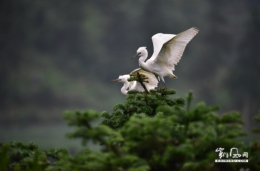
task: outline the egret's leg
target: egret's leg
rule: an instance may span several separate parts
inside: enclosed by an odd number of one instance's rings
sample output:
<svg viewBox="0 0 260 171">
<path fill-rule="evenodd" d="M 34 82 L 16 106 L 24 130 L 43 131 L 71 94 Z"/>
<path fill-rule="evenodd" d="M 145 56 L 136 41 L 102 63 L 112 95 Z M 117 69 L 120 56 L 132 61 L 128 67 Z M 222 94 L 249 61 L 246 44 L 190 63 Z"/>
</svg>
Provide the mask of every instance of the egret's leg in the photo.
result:
<svg viewBox="0 0 260 171">
<path fill-rule="evenodd" d="M 165 82 L 163 80 L 164 86 L 167 90 L 168 89 Z"/>
<path fill-rule="evenodd" d="M 167 88 L 164 78 L 162 76 L 161 81 L 163 82 L 165 90 L 166 88 L 167 90 Z"/>
<path fill-rule="evenodd" d="M 158 86 L 161 90 L 162 87 L 160 81 L 158 81 Z"/>
</svg>

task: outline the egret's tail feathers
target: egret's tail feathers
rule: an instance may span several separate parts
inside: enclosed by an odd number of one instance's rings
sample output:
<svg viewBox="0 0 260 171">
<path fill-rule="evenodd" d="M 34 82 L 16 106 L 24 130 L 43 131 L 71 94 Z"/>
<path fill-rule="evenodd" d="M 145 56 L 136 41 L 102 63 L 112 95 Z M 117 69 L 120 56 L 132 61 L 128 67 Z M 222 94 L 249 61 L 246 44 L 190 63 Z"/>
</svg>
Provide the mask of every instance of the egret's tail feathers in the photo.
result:
<svg viewBox="0 0 260 171">
<path fill-rule="evenodd" d="M 170 75 L 167 75 L 171 78 L 176 78 L 178 77 L 173 74 Z"/>
</svg>

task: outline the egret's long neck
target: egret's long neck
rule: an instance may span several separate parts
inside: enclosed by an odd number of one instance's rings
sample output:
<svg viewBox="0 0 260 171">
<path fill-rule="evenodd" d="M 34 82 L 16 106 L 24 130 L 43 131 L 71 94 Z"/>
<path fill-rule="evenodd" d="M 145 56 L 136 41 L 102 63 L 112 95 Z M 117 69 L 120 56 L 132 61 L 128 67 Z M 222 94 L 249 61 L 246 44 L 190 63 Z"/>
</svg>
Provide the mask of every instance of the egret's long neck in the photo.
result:
<svg viewBox="0 0 260 171">
<path fill-rule="evenodd" d="M 129 87 L 129 83 L 127 82 L 126 81 L 121 89 L 121 93 L 125 95 L 127 95 L 128 90 L 126 89 Z"/>
<path fill-rule="evenodd" d="M 139 61 L 139 65 L 141 68 L 144 64 L 145 66 L 145 60 L 147 59 L 148 55 L 148 51 L 146 50 L 144 51 L 143 51 L 142 56 L 140 56 Z"/>
<path fill-rule="evenodd" d="M 140 67 L 144 70 L 149 71 L 149 67 L 147 67 L 147 65 L 145 61 L 147 59 L 148 55 L 147 49 L 144 54 L 139 58 L 139 67 Z"/>
</svg>

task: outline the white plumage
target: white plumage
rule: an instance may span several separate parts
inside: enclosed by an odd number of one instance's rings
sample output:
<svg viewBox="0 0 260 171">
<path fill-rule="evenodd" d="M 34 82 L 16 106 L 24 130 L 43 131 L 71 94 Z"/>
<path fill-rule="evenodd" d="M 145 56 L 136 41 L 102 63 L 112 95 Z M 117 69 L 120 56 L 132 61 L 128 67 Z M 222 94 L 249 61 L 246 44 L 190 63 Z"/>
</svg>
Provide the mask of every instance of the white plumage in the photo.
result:
<svg viewBox="0 0 260 171">
<path fill-rule="evenodd" d="M 152 90 L 150 89 L 155 89 L 156 86 L 157 88 L 158 82 L 158 81 L 154 74 L 146 71 L 140 68 L 133 70 L 129 75 L 122 75 L 117 79 L 111 81 L 120 82 L 122 82 L 124 84 L 122 88 L 121 89 L 121 93 L 125 95 L 126 95 L 129 90 L 134 90 L 141 91 L 141 92 L 145 91 L 141 84 L 137 81 L 130 81 L 129 83 L 128 79 L 130 78 L 130 75 L 136 76 L 138 72 L 140 75 L 144 75 L 147 78 L 143 83 L 148 91 Z"/>
<path fill-rule="evenodd" d="M 182 56 L 186 46 L 191 40 L 198 32 L 198 29 L 197 29 L 193 27 L 183 32 L 176 35 L 172 34 L 165 34 L 161 33 L 155 34 L 152 38 L 153 46 L 154 50 L 153 54 L 150 59 L 149 59 L 145 62 L 148 56 L 148 51 L 147 53 L 146 47 L 141 47 L 137 50 L 137 54 L 135 56 L 141 57 L 139 59 L 139 66 L 144 70 L 152 73 L 159 77 L 164 83 L 165 85 L 164 77 L 167 76 L 171 78 L 178 78 L 173 74 L 172 70 L 175 70 L 174 66 L 178 63 Z"/>
</svg>

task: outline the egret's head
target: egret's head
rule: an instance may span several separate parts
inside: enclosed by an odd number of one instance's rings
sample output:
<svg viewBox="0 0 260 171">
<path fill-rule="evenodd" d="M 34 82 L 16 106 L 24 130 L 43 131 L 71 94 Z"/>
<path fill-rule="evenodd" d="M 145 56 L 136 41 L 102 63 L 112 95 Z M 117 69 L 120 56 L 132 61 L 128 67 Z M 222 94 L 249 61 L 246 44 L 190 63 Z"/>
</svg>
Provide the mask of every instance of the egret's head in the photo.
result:
<svg viewBox="0 0 260 171">
<path fill-rule="evenodd" d="M 146 47 L 139 47 L 137 50 L 137 52 L 135 56 L 132 57 L 134 58 L 135 57 L 139 57 L 147 55 L 147 52 Z"/>
<path fill-rule="evenodd" d="M 117 78 L 119 79 L 112 80 L 110 81 L 116 82 L 120 82 L 125 83 L 123 82 L 128 82 L 128 79 L 131 77 L 128 75 L 121 75 Z"/>
<path fill-rule="evenodd" d="M 137 49 L 137 53 L 141 53 L 145 51 L 146 51 L 146 47 L 140 47 Z"/>
</svg>

